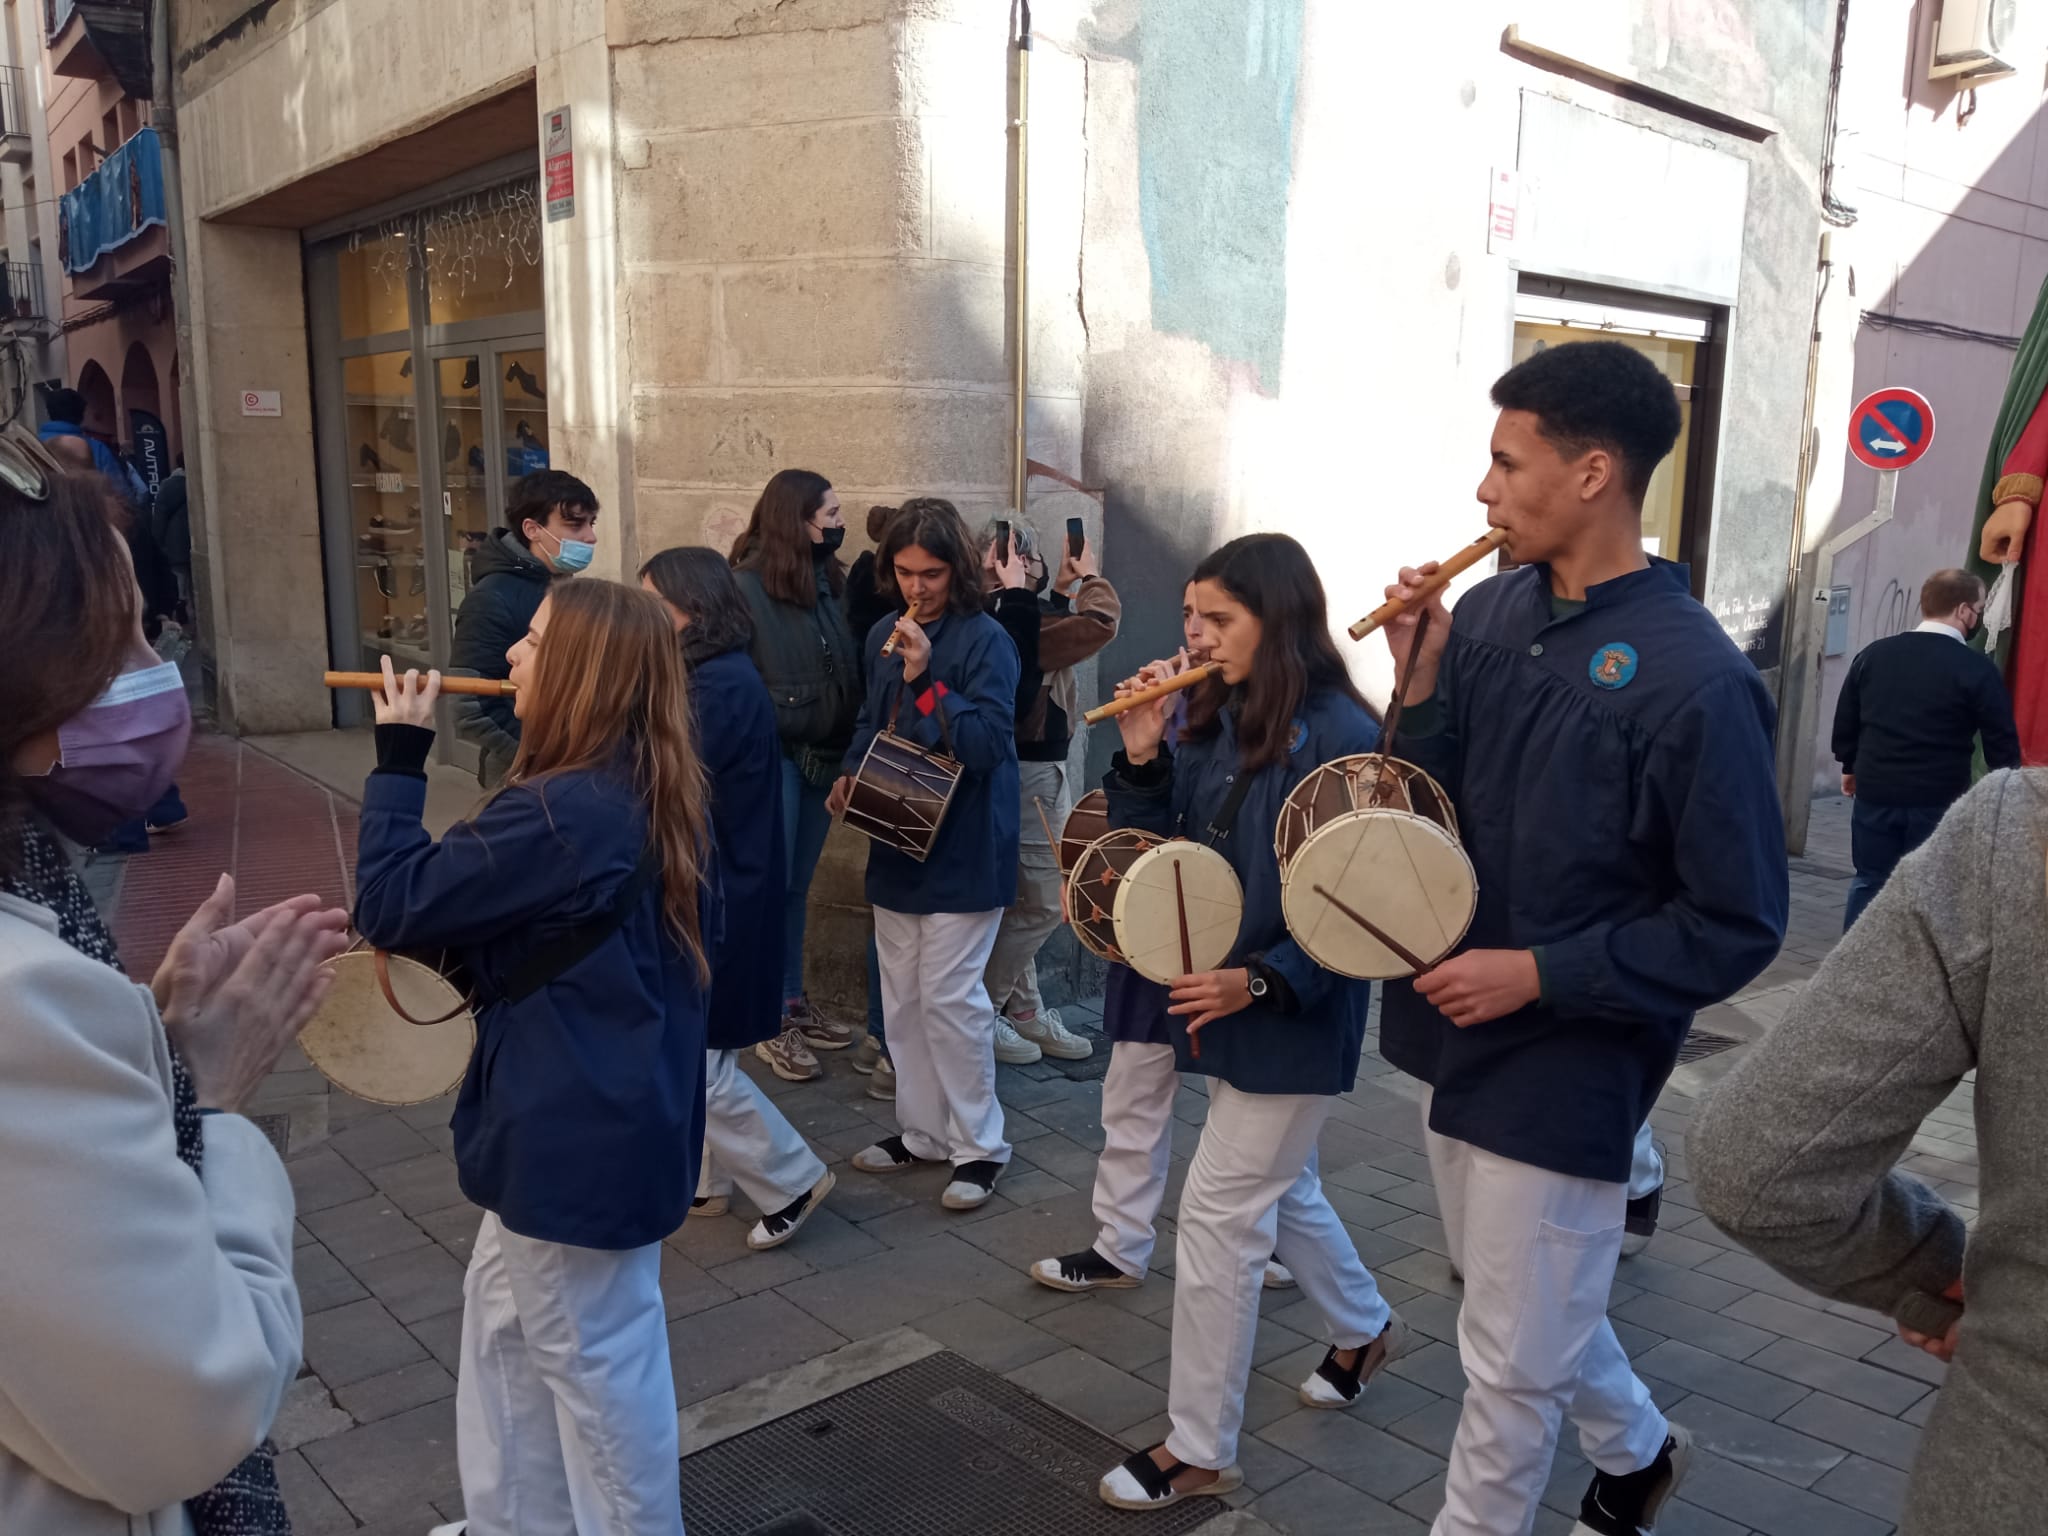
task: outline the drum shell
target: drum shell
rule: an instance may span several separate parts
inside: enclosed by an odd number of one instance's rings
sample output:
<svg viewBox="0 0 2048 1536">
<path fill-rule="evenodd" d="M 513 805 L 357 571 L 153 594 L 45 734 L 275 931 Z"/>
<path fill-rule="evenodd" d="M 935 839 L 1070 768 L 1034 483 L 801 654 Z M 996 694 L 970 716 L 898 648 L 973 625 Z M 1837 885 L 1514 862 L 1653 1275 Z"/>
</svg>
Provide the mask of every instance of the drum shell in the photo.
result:
<svg viewBox="0 0 2048 1536">
<path fill-rule="evenodd" d="M 1140 829 L 1126 828 L 1109 830 L 1085 846 L 1068 873 L 1066 884 L 1066 910 L 1077 940 L 1092 954 L 1118 965 L 1127 963 L 1115 937 L 1114 918 L 1115 887 L 1137 859 L 1163 841 L 1156 835 Z"/>
<path fill-rule="evenodd" d="M 875 737 L 856 777 L 843 815 L 846 826 L 921 863 L 930 856 L 963 772 L 960 763 L 885 731 Z"/>
<path fill-rule="evenodd" d="M 1087 847 L 1110 831 L 1106 793 L 1099 789 L 1090 792 L 1075 803 L 1060 831 L 1056 851 L 1059 867 L 1063 877 L 1068 876 Z"/>
<path fill-rule="evenodd" d="M 396 1106 L 415 1104 L 441 1097 L 461 1083 L 474 1049 L 477 1026 L 467 1006 L 446 1021 L 418 1026 L 394 1012 L 376 976 L 376 952 L 361 947 L 324 962 L 335 978 L 315 1015 L 298 1040 L 313 1065 L 339 1089 L 365 1101 Z M 385 956 L 393 991 L 414 1017 L 434 1020 L 465 1003 L 462 992 L 431 967 L 403 956 Z"/>
</svg>

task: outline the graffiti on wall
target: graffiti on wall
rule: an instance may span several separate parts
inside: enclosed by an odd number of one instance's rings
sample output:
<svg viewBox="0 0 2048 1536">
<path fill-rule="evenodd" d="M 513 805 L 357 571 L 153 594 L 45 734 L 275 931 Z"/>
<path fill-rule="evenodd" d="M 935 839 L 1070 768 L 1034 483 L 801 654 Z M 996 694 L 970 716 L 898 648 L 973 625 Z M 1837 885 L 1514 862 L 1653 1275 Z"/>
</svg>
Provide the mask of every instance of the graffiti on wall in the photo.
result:
<svg viewBox="0 0 2048 1536">
<path fill-rule="evenodd" d="M 1144 0 L 1138 39 L 1140 215 L 1151 280 L 1153 324 L 1157 330 L 1199 339 L 1221 356 L 1256 368 L 1261 391 L 1277 394 L 1286 312 L 1285 256 L 1296 92 L 1305 0 Z"/>
</svg>

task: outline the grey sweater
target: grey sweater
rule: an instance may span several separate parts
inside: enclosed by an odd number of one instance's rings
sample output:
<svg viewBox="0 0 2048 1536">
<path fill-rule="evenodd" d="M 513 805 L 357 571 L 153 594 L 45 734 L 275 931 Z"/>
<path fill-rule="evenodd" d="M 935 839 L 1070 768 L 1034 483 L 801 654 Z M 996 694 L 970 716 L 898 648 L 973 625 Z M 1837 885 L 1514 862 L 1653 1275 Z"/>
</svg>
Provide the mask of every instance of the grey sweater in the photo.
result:
<svg viewBox="0 0 2048 1536">
<path fill-rule="evenodd" d="M 1698 1119 L 1688 1145 L 1699 1201 L 1713 1221 L 1785 1275 L 1829 1297 L 1876 1309 L 1925 1332 L 1941 1332 L 1952 1313 L 1938 1295 L 1960 1276 L 1967 1295 L 1958 1348 L 1913 1471 L 1901 1536 L 2043 1530 L 2040 1492 L 2048 1477 L 2048 879 L 2048 772 L 1991 774 L 1953 808 L 1929 842 L 1907 860 L 1825 963 L 1787 1017 L 1728 1077 Z M 1894 1167 L 1925 1115 L 1974 1067 L 1982 1210 L 1973 1236 L 1934 1192 Z"/>
</svg>

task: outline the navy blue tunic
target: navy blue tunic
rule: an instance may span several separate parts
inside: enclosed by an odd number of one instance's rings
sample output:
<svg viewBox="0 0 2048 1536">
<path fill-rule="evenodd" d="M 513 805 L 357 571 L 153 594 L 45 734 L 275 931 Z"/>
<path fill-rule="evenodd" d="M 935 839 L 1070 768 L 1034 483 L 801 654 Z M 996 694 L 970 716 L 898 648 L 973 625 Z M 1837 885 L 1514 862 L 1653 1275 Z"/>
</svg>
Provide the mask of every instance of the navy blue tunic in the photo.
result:
<svg viewBox="0 0 2048 1536">
<path fill-rule="evenodd" d="M 1657 560 L 1647 569 L 1589 588 L 1584 609 L 1554 618 L 1547 567 L 1529 566 L 1484 582 L 1460 600 L 1435 697 L 1404 726 L 1398 752 L 1436 776 L 1454 801 L 1480 894 L 1466 949 L 1536 949 L 1543 990 L 1540 1002 L 1494 1022 L 1459 1030 L 1401 981 L 1385 985 L 1381 1050 L 1392 1064 L 1434 1086 L 1431 1128 L 1507 1158 L 1572 1176 L 1617 1182 L 1628 1178 L 1632 1141 L 1671 1070 L 1694 1013 L 1747 985 L 1777 954 L 1788 914 L 1788 873 L 1772 746 L 1774 707 L 1754 669 L 1689 591 L 1686 568 Z"/>
<path fill-rule="evenodd" d="M 944 751 L 949 733 L 952 753 L 965 769 L 928 858 L 923 863 L 871 841 L 864 892 L 872 905 L 904 914 L 977 913 L 1005 909 L 1015 900 L 1020 808 L 1014 724 L 1020 665 L 1015 644 L 994 617 L 977 612 L 947 615 L 924 628 L 932 647 L 925 673 L 906 691 L 900 656 L 884 659 L 878 654 L 895 625 L 894 615 L 877 623 L 865 639 L 866 695 L 843 772 L 857 774 L 876 735 L 893 725 L 897 735 L 927 749 Z"/>
<path fill-rule="evenodd" d="M 601 1249 L 628 1249 L 660 1241 L 681 1225 L 695 1192 L 704 1124 L 706 1000 L 695 965 L 668 932 L 657 879 L 617 932 L 554 980 L 517 1002 L 490 1001 L 478 1012 L 477 1043 L 453 1114 L 454 1153 L 462 1193 L 525 1238 Z M 507 789 L 436 843 L 424 829 L 425 776 L 383 769 L 370 775 L 361 811 L 355 923 L 367 941 L 384 948 L 453 948 L 488 990 L 501 984 L 537 944 L 603 914 L 637 867 L 649 837 L 645 810 L 628 777 L 615 767 L 555 774 L 537 784 Z M 714 954 L 723 926 L 714 881 L 702 894 L 703 933 Z"/>
<path fill-rule="evenodd" d="M 782 753 L 772 699 L 745 646 L 694 661 L 689 672 L 689 689 L 697 731 L 696 739 L 709 790 L 709 815 L 725 906 L 724 938 L 713 957 L 713 984 L 708 1013 L 708 1047 L 715 1050 L 742 1049 L 781 1032 L 786 862 L 780 779 Z"/>
<path fill-rule="evenodd" d="M 1272 838 L 1284 798 L 1310 771 L 1334 758 L 1374 750 L 1379 730 L 1366 710 L 1340 693 L 1317 693 L 1306 701 L 1288 757 L 1257 770 L 1229 833 L 1217 843 L 1243 885 L 1244 915 L 1236 943 L 1220 968 L 1233 968 L 1257 957 L 1283 977 L 1299 1003 L 1292 1015 L 1261 1001 L 1202 1028 L 1200 1058 L 1189 1052 L 1184 1018 L 1171 1016 L 1168 1028 L 1179 1070 L 1215 1076 L 1248 1093 L 1339 1094 L 1354 1086 L 1371 990 L 1368 983 L 1336 975 L 1317 966 L 1287 934 Z M 1209 826 L 1225 807 L 1240 765 L 1235 722 L 1227 706 L 1215 736 L 1180 742 L 1163 782 L 1145 790 L 1112 769 L 1105 781 L 1110 823 L 1207 842 Z M 1164 989 L 1133 976 L 1116 982 L 1106 1007 L 1115 1039 L 1137 1038 L 1138 1010 L 1165 1009 Z"/>
</svg>

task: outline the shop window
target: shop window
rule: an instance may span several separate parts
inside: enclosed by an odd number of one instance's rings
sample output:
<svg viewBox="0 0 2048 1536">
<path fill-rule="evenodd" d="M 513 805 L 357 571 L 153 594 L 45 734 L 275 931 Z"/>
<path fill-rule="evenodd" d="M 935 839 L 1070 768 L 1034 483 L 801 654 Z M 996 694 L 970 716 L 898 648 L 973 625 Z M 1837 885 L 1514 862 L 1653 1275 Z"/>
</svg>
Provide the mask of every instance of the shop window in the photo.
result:
<svg viewBox="0 0 2048 1536">
<path fill-rule="evenodd" d="M 421 220 L 422 253 L 427 277 L 429 324 L 438 325 L 540 311 L 544 307 L 539 209 L 531 187 L 523 184 L 486 191 L 430 211 Z"/>
<path fill-rule="evenodd" d="M 366 235 L 344 245 L 338 256 L 340 330 L 343 339 L 350 340 L 407 330 L 410 322 L 408 300 L 410 235 L 401 229 L 379 237 Z"/>
</svg>

